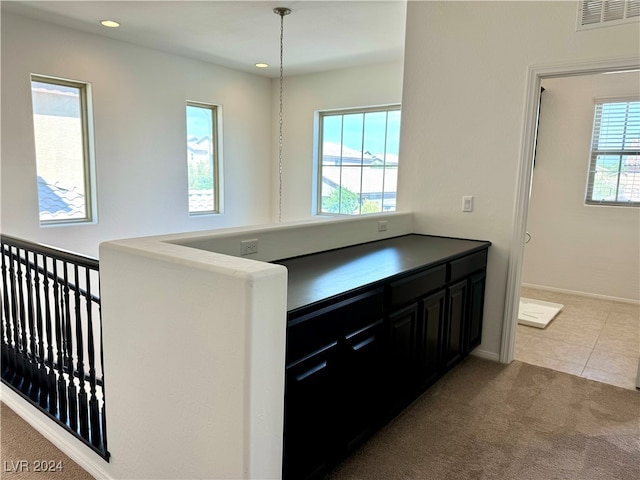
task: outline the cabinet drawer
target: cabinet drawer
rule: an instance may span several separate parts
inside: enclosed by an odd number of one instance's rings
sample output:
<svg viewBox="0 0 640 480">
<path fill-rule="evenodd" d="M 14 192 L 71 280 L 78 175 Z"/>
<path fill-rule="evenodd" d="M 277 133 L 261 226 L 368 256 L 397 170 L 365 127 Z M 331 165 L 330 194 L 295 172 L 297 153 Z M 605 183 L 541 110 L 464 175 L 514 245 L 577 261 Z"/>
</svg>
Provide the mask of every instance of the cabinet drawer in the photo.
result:
<svg viewBox="0 0 640 480">
<path fill-rule="evenodd" d="M 290 381 L 294 381 L 299 383 L 303 383 L 309 380 L 321 377 L 327 368 L 331 359 L 335 354 L 337 342 L 333 342 L 316 351 L 286 366 L 287 377 Z"/>
<path fill-rule="evenodd" d="M 355 296 L 308 314 L 288 319 L 287 340 L 286 363 L 290 363 L 320 348 L 325 345 L 335 341 L 347 334 L 363 327 L 383 316 L 383 288 L 378 288 Z"/>
<path fill-rule="evenodd" d="M 450 263 L 450 269 L 448 281 L 450 282 L 454 282 L 476 271 L 486 267 L 487 261 L 487 250 L 483 250 L 483 251 L 472 254 L 451 262 Z"/>
<path fill-rule="evenodd" d="M 380 319 L 364 327 L 355 332 L 349 334 L 345 337 L 345 341 L 350 351 L 355 352 L 365 351 L 371 349 L 373 345 L 381 343 L 382 339 L 381 339 L 383 328 L 383 319 Z"/>
<path fill-rule="evenodd" d="M 432 291 L 443 287 L 446 282 L 446 265 L 441 265 L 397 281 L 390 284 L 390 298 L 391 308 L 393 309 L 416 300 Z"/>
</svg>

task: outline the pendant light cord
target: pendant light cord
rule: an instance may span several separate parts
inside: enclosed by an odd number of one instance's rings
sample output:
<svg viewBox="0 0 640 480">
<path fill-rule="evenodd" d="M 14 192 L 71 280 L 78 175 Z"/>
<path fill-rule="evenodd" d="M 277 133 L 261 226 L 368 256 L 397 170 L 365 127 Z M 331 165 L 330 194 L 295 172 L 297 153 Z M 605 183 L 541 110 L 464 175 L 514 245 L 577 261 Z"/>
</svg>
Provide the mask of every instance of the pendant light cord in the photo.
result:
<svg viewBox="0 0 640 480">
<path fill-rule="evenodd" d="M 280 63 L 279 98 L 279 211 L 278 222 L 282 223 L 282 208 L 283 186 L 283 32 L 284 14 L 280 14 Z"/>
<path fill-rule="evenodd" d="M 283 55 L 284 33 L 284 16 L 291 13 L 290 9 L 282 7 L 273 8 L 273 12 L 280 16 L 280 66 L 279 89 L 279 162 L 278 166 L 279 172 L 279 195 L 278 218 L 278 222 L 282 223 L 282 209 L 283 187 Z"/>
</svg>

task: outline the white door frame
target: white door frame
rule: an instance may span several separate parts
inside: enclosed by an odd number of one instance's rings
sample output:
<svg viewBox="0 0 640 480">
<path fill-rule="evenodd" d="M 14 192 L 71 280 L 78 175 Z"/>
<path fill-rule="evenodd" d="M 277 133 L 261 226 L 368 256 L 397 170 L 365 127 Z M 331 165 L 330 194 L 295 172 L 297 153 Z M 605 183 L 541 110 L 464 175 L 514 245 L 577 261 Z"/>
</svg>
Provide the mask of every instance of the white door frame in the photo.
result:
<svg viewBox="0 0 640 480">
<path fill-rule="evenodd" d="M 526 97 L 520 159 L 518 167 L 516 194 L 513 218 L 513 227 L 511 240 L 500 355 L 500 363 L 509 363 L 513 360 L 519 301 L 525 237 L 531 187 L 537 125 L 538 106 L 540 99 L 541 81 L 545 78 L 562 77 L 618 71 L 633 70 L 640 68 L 640 57 L 597 60 L 582 63 L 529 66 L 528 71 L 526 89 Z"/>
</svg>

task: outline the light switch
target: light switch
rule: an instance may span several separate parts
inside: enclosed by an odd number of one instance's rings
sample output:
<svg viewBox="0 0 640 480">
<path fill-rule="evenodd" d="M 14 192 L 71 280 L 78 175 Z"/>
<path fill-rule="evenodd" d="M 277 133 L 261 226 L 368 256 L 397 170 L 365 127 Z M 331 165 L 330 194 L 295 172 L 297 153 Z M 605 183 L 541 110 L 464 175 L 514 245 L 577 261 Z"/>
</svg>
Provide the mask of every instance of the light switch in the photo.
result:
<svg viewBox="0 0 640 480">
<path fill-rule="evenodd" d="M 462 211 L 465 212 L 472 212 L 473 210 L 473 196 L 463 196 L 463 202 Z"/>
</svg>

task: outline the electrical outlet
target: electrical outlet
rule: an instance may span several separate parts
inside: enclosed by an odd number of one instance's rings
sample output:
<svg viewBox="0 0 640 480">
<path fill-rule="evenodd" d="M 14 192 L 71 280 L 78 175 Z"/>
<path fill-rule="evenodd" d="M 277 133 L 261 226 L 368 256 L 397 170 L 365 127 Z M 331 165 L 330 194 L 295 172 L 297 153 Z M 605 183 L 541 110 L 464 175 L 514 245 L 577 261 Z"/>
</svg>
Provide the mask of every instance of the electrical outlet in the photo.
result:
<svg viewBox="0 0 640 480">
<path fill-rule="evenodd" d="M 462 211 L 465 212 L 472 212 L 473 210 L 473 196 L 463 196 L 463 200 Z"/>
<path fill-rule="evenodd" d="M 382 220 L 378 222 L 378 232 L 382 232 L 387 231 L 387 221 Z"/>
<path fill-rule="evenodd" d="M 241 252 L 241 256 L 258 253 L 258 239 L 249 239 L 247 240 L 243 240 L 240 242 Z"/>
</svg>

